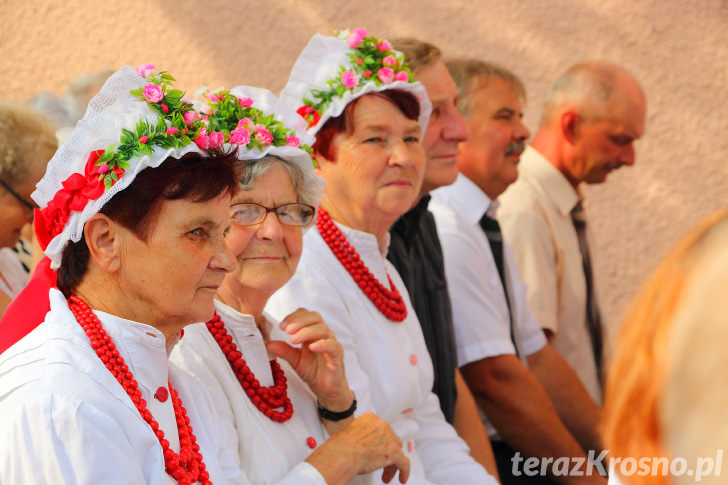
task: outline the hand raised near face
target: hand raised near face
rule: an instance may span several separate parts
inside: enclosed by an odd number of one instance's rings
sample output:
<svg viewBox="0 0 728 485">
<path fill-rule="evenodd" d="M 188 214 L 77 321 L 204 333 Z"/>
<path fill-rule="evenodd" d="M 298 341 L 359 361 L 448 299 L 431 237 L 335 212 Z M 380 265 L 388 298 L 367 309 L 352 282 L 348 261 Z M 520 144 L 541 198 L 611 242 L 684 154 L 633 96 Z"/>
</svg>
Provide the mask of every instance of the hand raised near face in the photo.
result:
<svg viewBox="0 0 728 485">
<path fill-rule="evenodd" d="M 333 333 L 323 321 L 318 313 L 300 308 L 284 318 L 280 325 L 281 329 L 289 335 L 289 343 L 282 341 L 270 341 L 266 345 L 269 352 L 287 361 L 291 366 L 309 386 L 318 399 L 320 405 L 333 411 L 344 411 L 352 405 L 353 394 L 349 389 L 344 370 L 342 346 L 335 338 Z"/>
<path fill-rule="evenodd" d="M 399 483 L 406 483 L 410 473 L 410 461 L 403 453 L 401 440 L 387 423 L 372 413 L 365 413 L 350 423 L 347 427 L 333 435 L 305 460 L 318 469 L 329 484 L 338 483 L 348 483 L 354 475 L 369 473 L 383 468 L 382 481 L 387 484 L 399 473 Z"/>
</svg>

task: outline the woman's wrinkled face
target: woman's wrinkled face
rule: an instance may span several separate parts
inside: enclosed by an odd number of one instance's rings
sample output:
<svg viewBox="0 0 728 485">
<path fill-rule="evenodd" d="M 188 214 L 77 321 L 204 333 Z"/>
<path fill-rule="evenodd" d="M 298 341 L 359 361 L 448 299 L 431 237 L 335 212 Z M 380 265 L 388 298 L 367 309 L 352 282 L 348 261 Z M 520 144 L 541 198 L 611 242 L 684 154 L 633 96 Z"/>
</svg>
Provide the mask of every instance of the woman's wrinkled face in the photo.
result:
<svg viewBox="0 0 728 485">
<path fill-rule="evenodd" d="M 231 198 L 225 194 L 206 202 L 194 202 L 185 199 L 175 200 L 164 200 L 147 241 L 143 241 L 127 229 L 117 226 L 120 233 L 121 257 L 119 274 L 120 288 L 132 306 L 132 314 L 143 315 L 141 322 L 155 325 L 160 323 L 181 325 L 208 320 L 214 313 L 213 299 L 226 273 L 235 269 L 235 261 L 224 242 L 230 226 L 229 210 Z"/>
<path fill-rule="evenodd" d="M 275 213 L 269 211 L 264 220 L 258 224 L 244 226 L 233 223 L 227 239 L 228 246 L 237 260 L 239 269 L 227 276 L 224 285 L 226 290 L 233 292 L 235 298 L 246 300 L 251 291 L 266 299 L 287 282 L 295 272 L 302 250 L 302 227 L 280 223 Z M 273 208 L 288 204 L 299 202 L 289 172 L 281 165 L 274 165 L 255 181 L 253 190 L 241 190 L 232 201 L 232 211 L 237 203 L 254 203 L 269 208 Z"/>
<path fill-rule="evenodd" d="M 354 128 L 352 133 L 339 133 L 333 137 L 332 146 L 337 160 L 323 162 L 318 172 L 327 182 L 325 196 L 327 207 L 333 218 L 356 229 L 372 232 L 369 228 L 378 226 L 382 222 L 393 223 L 396 218 L 408 211 L 418 196 L 423 177 L 425 156 L 420 140 L 420 128 L 416 121 L 408 119 L 392 102 L 379 96 L 365 95 L 356 104 L 353 118 Z"/>
</svg>

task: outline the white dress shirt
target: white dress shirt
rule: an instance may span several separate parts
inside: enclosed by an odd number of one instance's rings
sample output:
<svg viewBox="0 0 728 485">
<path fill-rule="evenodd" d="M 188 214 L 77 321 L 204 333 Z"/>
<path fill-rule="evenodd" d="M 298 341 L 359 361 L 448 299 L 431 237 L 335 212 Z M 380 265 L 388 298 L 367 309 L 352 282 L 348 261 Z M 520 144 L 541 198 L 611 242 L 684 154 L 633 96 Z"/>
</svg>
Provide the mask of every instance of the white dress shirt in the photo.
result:
<svg viewBox="0 0 728 485">
<path fill-rule="evenodd" d="M 490 200 L 482 190 L 461 173 L 453 184 L 433 191 L 430 209 L 434 215 L 443 251 L 446 273 L 453 309 L 453 319 L 459 366 L 496 356 L 516 353 L 511 336 L 509 311 L 502 284 L 489 242 L 479 222 L 485 213 L 495 219 L 498 202 Z M 509 246 L 504 241 L 503 250 L 505 273 L 513 319 L 514 333 L 524 357 L 540 350 L 546 345 L 546 339 L 526 299 L 526 285 L 522 282 L 517 265 Z M 490 436 L 495 436 L 496 430 L 481 413 Z"/>
<path fill-rule="evenodd" d="M 42 324 L 0 356 L 0 483 L 9 484 L 79 483 L 118 484 L 173 484 L 177 481 L 166 473 L 162 448 L 156 435 L 144 420 L 126 392 L 106 368 L 91 347 L 87 336 L 71 312 L 63 295 L 58 290 L 50 289 L 51 310 Z M 134 376 L 149 410 L 164 432 L 172 450 L 179 452 L 179 439 L 171 396 L 160 402 L 153 396 L 161 386 L 167 388 L 168 379 L 179 392 L 212 483 L 246 483 L 235 463 L 235 457 L 222 440 L 224 431 L 212 412 L 212 405 L 199 382 L 184 371 L 168 363 L 165 337 L 155 328 L 96 311 L 98 317 Z"/>
<path fill-rule="evenodd" d="M 302 307 L 319 312 L 344 348 L 347 379 L 358 400 L 357 414 L 371 411 L 388 422 L 403 441 L 403 451 L 411 460 L 411 476 L 408 484 L 495 484 L 495 480 L 469 456 L 467 446 L 444 419 L 432 389 L 433 370 L 421 330 L 404 284 L 394 268 L 380 252 L 376 238 L 371 234 L 358 231 L 337 224 L 374 276 L 386 285 L 388 273 L 406 303 L 408 314 L 403 322 L 394 322 L 387 319 L 364 294 L 315 229 L 305 233 L 303 253 L 295 276 L 270 299 L 266 308 L 276 319 L 281 319 L 297 308 Z"/>
<path fill-rule="evenodd" d="M 251 401 L 243 389 L 224 354 L 204 323 L 198 323 L 185 328 L 184 336 L 171 353 L 170 360 L 199 378 L 215 404 L 217 414 L 231 434 L 231 446 L 237 453 L 241 470 L 253 484 L 325 485 L 325 480 L 314 467 L 302 461 L 313 451 L 308 444 L 308 437 L 314 438 L 318 447 L 328 438 L 318 416 L 316 399 L 308 387 L 286 361 L 277 359 L 287 379 L 288 394 L 293 406 L 293 416 L 283 423 L 275 422 L 263 414 Z M 270 386 L 274 383 L 270 363 L 271 357 L 266 350 L 264 338 L 252 315 L 242 314 L 221 302 L 215 301 L 216 310 L 224 323 L 227 331 L 242 354 L 248 366 L 262 386 Z M 286 336 L 279 335 L 273 319 L 268 318 L 264 330 L 267 335 L 273 335 L 275 339 L 288 341 Z"/>
<path fill-rule="evenodd" d="M 579 201 L 579 195 L 562 173 L 530 145 L 521 157 L 518 180 L 509 187 L 500 198 L 501 206 L 499 217 L 504 236 L 511 246 L 528 287 L 528 299 L 542 327 L 555 333 L 550 343 L 574 370 L 592 398 L 599 405 L 602 401 L 602 393 L 597 373 L 588 327 L 586 309 L 586 283 L 578 237 L 571 218 L 571 211 Z M 592 237 L 587 223 L 587 238 Z"/>
</svg>

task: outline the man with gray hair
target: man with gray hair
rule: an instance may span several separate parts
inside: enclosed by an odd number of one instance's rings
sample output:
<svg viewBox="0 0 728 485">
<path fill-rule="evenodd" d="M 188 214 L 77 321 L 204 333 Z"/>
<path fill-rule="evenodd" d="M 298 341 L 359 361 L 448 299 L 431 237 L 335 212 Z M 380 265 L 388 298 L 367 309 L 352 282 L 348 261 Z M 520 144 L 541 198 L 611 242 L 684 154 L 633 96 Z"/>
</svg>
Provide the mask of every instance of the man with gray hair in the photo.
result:
<svg viewBox="0 0 728 485">
<path fill-rule="evenodd" d="M 558 78 L 547 95 L 545 107 L 538 131 L 523 156 L 520 178 L 501 197 L 500 221 L 506 238 L 511 244 L 528 289 L 528 300 L 552 345 L 573 368 L 594 400 L 601 404 L 604 379 L 604 329 L 598 302 L 590 250 L 589 237 L 580 185 L 604 182 L 611 171 L 635 161 L 634 143 L 644 132 L 646 105 L 645 95 L 635 78 L 620 66 L 604 60 L 591 60 L 574 65 Z"/>
<path fill-rule="evenodd" d="M 559 483 L 604 483 L 601 476 L 564 476 L 552 465 L 559 457 L 582 462 L 581 473 L 586 471 L 586 449 L 600 449 L 597 429 L 599 410 L 569 367 L 548 343 L 526 300 L 526 293 L 510 248 L 504 243 L 496 217 L 499 195 L 518 178 L 518 163 L 530 133 L 522 121 L 522 107 L 526 94 L 523 84 L 513 73 L 499 66 L 474 59 L 462 59 L 445 62 L 459 89 L 458 107 L 470 126 L 471 138 L 461 143 L 457 166 L 461 172 L 454 184 L 434 190 L 431 206 L 443 248 L 446 274 L 451 293 L 458 359 L 461 372 L 477 400 L 492 442 L 500 477 L 504 484 L 525 483 L 553 483 L 547 473 Z M 551 461 L 537 478 L 526 474 L 521 461 L 530 457 Z"/>
</svg>

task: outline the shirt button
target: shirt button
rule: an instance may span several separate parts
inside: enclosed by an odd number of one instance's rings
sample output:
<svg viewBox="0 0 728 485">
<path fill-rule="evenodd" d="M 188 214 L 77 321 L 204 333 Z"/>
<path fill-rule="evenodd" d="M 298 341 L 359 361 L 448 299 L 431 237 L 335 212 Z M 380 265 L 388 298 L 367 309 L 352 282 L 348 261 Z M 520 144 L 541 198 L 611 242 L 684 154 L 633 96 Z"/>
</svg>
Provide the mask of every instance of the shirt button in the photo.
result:
<svg viewBox="0 0 728 485">
<path fill-rule="evenodd" d="M 310 448 L 314 449 L 317 445 L 317 443 L 314 437 L 310 436 L 307 439 L 307 444 Z"/>
<path fill-rule="evenodd" d="M 168 398 L 168 390 L 164 387 L 159 387 L 155 393 L 154 396 L 157 400 L 161 402 L 165 402 Z"/>
<path fill-rule="evenodd" d="M 418 361 L 418 358 L 416 354 L 411 354 L 410 357 L 410 362 L 412 366 L 417 365 Z"/>
<path fill-rule="evenodd" d="M 409 453 L 412 453 L 413 449 L 413 444 L 411 440 L 407 442 L 407 449 Z"/>
</svg>

